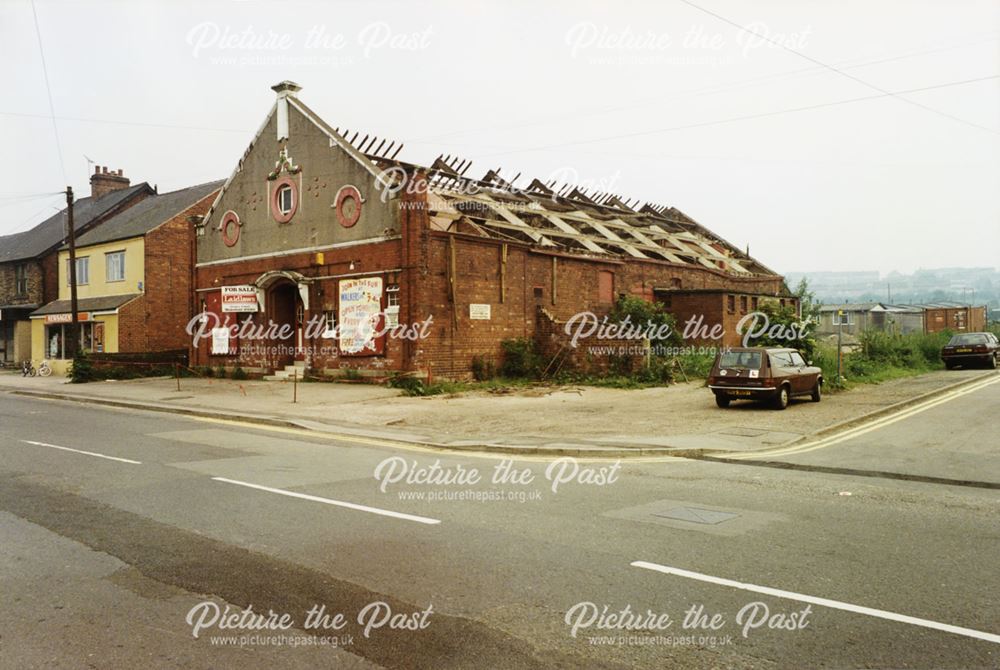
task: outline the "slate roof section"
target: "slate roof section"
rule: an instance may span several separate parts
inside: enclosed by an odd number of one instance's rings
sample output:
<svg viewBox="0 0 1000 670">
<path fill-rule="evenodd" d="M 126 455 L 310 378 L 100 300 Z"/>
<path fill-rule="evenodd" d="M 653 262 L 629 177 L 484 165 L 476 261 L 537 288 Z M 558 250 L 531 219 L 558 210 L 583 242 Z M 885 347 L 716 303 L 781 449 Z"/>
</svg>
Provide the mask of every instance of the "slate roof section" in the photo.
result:
<svg viewBox="0 0 1000 670">
<path fill-rule="evenodd" d="M 218 180 L 162 194 L 150 196 L 133 206 L 111 218 L 77 238 L 76 245 L 80 247 L 142 236 L 221 188 L 226 180 Z M 69 248 L 64 244 L 62 249 Z"/>
<path fill-rule="evenodd" d="M 78 300 L 78 312 L 97 312 L 114 310 L 142 295 L 138 293 L 112 296 L 104 296 L 89 298 L 82 298 Z M 71 309 L 71 300 L 57 300 L 49 303 L 31 314 L 32 317 L 53 314 L 69 313 Z"/>
<path fill-rule="evenodd" d="M 67 209 L 63 209 L 28 231 L 0 237 L 0 263 L 36 258 L 61 245 L 65 238 Z M 146 182 L 124 189 L 110 192 L 98 198 L 89 197 L 77 199 L 74 204 L 74 227 L 77 231 L 87 228 L 96 220 L 145 191 L 150 194 L 154 191 Z"/>
</svg>

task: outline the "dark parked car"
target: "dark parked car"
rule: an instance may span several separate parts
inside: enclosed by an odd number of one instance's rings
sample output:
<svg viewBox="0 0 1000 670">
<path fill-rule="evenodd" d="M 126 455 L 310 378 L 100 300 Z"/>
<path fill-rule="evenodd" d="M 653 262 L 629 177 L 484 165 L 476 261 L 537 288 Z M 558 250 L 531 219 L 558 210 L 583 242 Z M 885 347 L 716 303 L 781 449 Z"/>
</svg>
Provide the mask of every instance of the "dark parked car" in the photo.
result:
<svg viewBox="0 0 1000 670">
<path fill-rule="evenodd" d="M 763 400 L 770 401 L 778 409 L 786 409 L 791 397 L 809 395 L 815 403 L 821 400 L 823 379 L 821 370 L 805 360 L 798 350 L 787 348 L 732 348 L 718 353 L 708 381 L 719 407 L 726 408 L 733 399 Z"/>
<path fill-rule="evenodd" d="M 1000 345 L 996 336 L 988 332 L 980 332 L 976 333 L 955 334 L 942 349 L 941 357 L 947 369 L 951 369 L 957 366 L 966 366 L 970 364 L 984 364 L 993 369 L 997 367 Z"/>
</svg>

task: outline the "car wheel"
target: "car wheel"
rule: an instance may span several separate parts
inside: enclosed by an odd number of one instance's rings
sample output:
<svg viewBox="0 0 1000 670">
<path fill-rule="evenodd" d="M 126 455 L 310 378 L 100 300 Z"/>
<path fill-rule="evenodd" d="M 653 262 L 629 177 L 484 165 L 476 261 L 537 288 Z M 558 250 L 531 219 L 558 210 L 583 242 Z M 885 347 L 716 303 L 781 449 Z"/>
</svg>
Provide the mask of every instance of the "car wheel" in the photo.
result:
<svg viewBox="0 0 1000 670">
<path fill-rule="evenodd" d="M 811 394 L 811 398 L 813 402 L 820 402 L 822 397 L 821 382 L 817 380 L 816 384 Z"/>
<path fill-rule="evenodd" d="M 719 394 L 715 396 L 717 406 L 721 408 L 725 408 L 729 407 L 731 399 L 727 396 Z"/>
<path fill-rule="evenodd" d="M 954 368 L 954 364 L 953 363 L 949 361 L 945 361 L 944 365 L 946 369 L 950 370 Z"/>
<path fill-rule="evenodd" d="M 783 410 L 789 405 L 789 391 L 787 386 L 782 386 L 775 397 L 774 406 L 776 409 Z"/>
<path fill-rule="evenodd" d="M 990 369 L 997 369 L 997 356 L 995 353 L 994 356 L 990 357 L 988 365 Z"/>
</svg>

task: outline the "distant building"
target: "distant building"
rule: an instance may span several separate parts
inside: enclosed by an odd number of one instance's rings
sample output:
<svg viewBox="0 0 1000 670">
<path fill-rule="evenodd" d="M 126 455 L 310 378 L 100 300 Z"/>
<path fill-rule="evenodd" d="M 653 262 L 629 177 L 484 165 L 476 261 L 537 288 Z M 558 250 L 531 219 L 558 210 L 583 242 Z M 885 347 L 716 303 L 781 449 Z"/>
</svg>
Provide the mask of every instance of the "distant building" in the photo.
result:
<svg viewBox="0 0 1000 670">
<path fill-rule="evenodd" d="M 841 333 L 855 335 L 869 329 L 902 334 L 917 332 L 933 333 L 948 330 L 958 332 L 971 332 L 983 330 L 986 324 L 986 307 L 969 305 L 956 302 L 894 305 L 876 302 L 863 303 L 827 304 L 820 307 L 820 322 L 816 332 L 821 335 Z"/>
<path fill-rule="evenodd" d="M 904 334 L 912 332 L 924 332 L 924 312 L 920 307 L 892 305 L 877 302 L 822 305 L 820 309 L 820 321 L 816 332 L 821 335 L 839 333 L 855 335 L 870 329 Z"/>
<path fill-rule="evenodd" d="M 975 332 L 984 330 L 986 325 L 986 306 L 974 306 L 957 302 L 940 302 L 905 306 L 923 310 L 925 317 L 924 332 L 933 333 L 948 330 L 958 332 Z"/>
</svg>

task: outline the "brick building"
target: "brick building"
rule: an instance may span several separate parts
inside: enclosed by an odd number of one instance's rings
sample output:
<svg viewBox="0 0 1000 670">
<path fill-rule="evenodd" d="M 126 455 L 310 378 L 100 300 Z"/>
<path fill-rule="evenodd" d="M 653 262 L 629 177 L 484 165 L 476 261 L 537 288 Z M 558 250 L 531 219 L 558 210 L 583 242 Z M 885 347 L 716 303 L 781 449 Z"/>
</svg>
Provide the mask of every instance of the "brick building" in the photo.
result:
<svg viewBox="0 0 1000 670">
<path fill-rule="evenodd" d="M 151 352 L 186 349 L 189 341 L 185 328 L 191 317 L 193 294 L 191 283 L 194 251 L 194 225 L 207 211 L 222 184 L 218 181 L 163 194 L 154 194 L 78 236 L 76 242 L 76 270 L 81 346 L 87 352 Z M 50 359 L 54 372 L 63 373 L 72 354 L 65 344 L 71 316 L 68 249 L 64 245 L 58 254 L 58 297 L 31 313 L 32 359 Z"/>
<path fill-rule="evenodd" d="M 58 250 L 65 240 L 67 229 L 67 211 L 64 209 L 27 231 L 0 237 L 0 361 L 10 365 L 32 358 L 29 313 L 58 297 Z M 91 195 L 74 201 L 74 228 L 78 236 L 99 226 L 105 221 L 139 202 L 155 191 L 146 182 L 133 186 L 120 170 L 112 172 L 99 166 L 91 177 Z"/>
<path fill-rule="evenodd" d="M 428 167 L 397 160 L 396 144 L 332 128 L 297 98 L 298 85 L 286 81 L 274 87 L 278 98 L 199 229 L 195 285 L 205 321 L 192 357 L 201 364 L 235 366 L 266 373 L 291 365 L 336 375 L 348 368 L 380 374 L 388 370 L 458 377 L 468 375 L 474 356 L 498 360 L 501 340 L 517 337 L 560 337 L 557 325 L 586 310 L 604 316 L 620 294 L 667 302 L 680 321 L 702 314 L 706 325 L 724 324 L 726 345 L 739 339 L 732 328 L 740 312 L 764 300 L 793 300 L 780 276 L 674 208 L 630 204 L 616 195 L 591 193 L 537 181 L 518 188 L 492 169 L 481 179 L 466 177 L 468 163 L 440 158 Z M 286 334 L 262 344 L 260 333 L 271 324 Z M 355 327 L 359 323 L 375 324 L 374 332 Z"/>
</svg>

